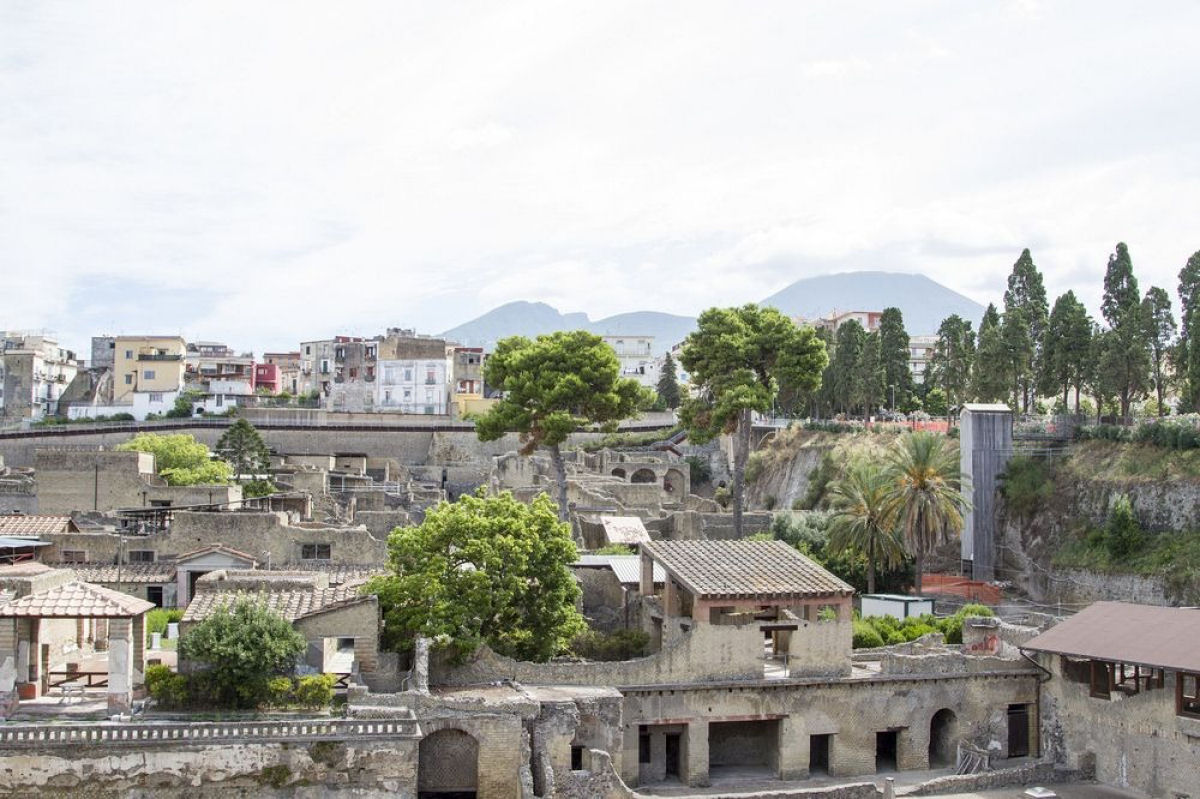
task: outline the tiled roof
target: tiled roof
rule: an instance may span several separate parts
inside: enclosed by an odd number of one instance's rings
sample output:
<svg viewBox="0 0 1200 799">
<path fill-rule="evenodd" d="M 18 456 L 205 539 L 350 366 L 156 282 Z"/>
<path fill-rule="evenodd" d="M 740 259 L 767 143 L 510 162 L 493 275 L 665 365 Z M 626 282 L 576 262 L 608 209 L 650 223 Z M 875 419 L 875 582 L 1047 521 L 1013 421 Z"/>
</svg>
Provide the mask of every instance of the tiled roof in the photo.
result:
<svg viewBox="0 0 1200 799">
<path fill-rule="evenodd" d="M 641 518 L 634 516 L 602 516 L 600 520 L 604 528 L 606 537 L 611 544 L 628 544 L 635 545 L 650 541 L 650 537 Z"/>
<path fill-rule="evenodd" d="M 853 588 L 782 541 L 727 541 L 700 540 L 696 541 L 656 541 L 642 545 L 642 551 L 664 566 L 677 582 L 698 598 L 786 598 L 853 594 Z"/>
<path fill-rule="evenodd" d="M 640 555 L 582 555 L 573 566 L 588 568 L 609 568 L 616 574 L 618 581 L 624 584 L 639 584 L 641 577 Z M 653 569 L 653 580 L 656 584 L 665 582 L 665 572 L 660 564 L 654 562 Z"/>
<path fill-rule="evenodd" d="M 354 564 L 332 563 L 328 561 L 300 561 L 276 566 L 272 564 L 272 570 L 277 569 L 285 571 L 318 572 L 326 574 L 330 586 L 360 584 L 375 576 L 390 574 L 389 568 L 384 564 L 375 565 L 367 564 Z"/>
<path fill-rule="evenodd" d="M 181 554 L 175 557 L 176 562 L 183 562 L 207 554 L 217 552 L 246 560 L 253 563 L 257 562 L 255 556 L 226 546 L 222 544 L 213 544 Z"/>
<path fill-rule="evenodd" d="M 78 529 L 69 515 L 39 515 L 5 514 L 0 516 L 0 535 L 17 536 L 38 536 L 48 533 L 72 532 Z"/>
<path fill-rule="evenodd" d="M 1177 670 L 1200 672 L 1200 609 L 1154 606 L 1105 601 L 1095 603 L 1027 642 L 1022 648 L 1083 658 Z"/>
<path fill-rule="evenodd" d="M 240 598 L 260 599 L 271 610 L 291 622 L 309 615 L 360 601 L 370 601 L 369 596 L 359 594 L 356 585 L 327 589 L 268 591 L 255 593 L 208 590 L 199 590 L 186 609 L 183 621 L 188 622 L 202 621 L 218 608 L 229 604 Z"/>
<path fill-rule="evenodd" d="M 136 616 L 155 608 L 152 603 L 101 586 L 80 582 L 70 582 L 59 586 L 25 596 L 0 607 L 0 617 L 81 618 L 116 618 Z"/>
<path fill-rule="evenodd" d="M 54 564 L 60 568 L 71 568 L 82 581 L 92 583 L 136 583 L 143 584 L 166 583 L 174 581 L 176 577 L 176 570 L 173 563 L 165 562 L 155 562 L 151 563 L 132 563 L 119 566 L 109 563 L 68 563 Z"/>
</svg>

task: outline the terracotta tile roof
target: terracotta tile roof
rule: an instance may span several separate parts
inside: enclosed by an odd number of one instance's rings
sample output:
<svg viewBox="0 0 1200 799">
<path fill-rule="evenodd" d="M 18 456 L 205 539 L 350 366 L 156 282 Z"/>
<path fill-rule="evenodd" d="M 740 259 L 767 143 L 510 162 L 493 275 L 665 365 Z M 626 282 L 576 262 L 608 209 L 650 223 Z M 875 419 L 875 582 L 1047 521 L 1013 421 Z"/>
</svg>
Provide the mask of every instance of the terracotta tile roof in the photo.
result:
<svg viewBox="0 0 1200 799">
<path fill-rule="evenodd" d="M 27 561 L 20 563 L 0 566 L 0 578 L 15 578 L 35 576 L 53 570 L 55 567 L 40 562 L 32 561 Z"/>
<path fill-rule="evenodd" d="M 70 582 L 59 586 L 25 596 L 0 607 L 0 617 L 82 618 L 116 618 L 136 616 L 155 608 L 152 603 L 104 587 L 81 582 Z"/>
<path fill-rule="evenodd" d="M 68 568 L 73 570 L 82 581 L 90 583 L 131 583 L 144 584 L 169 583 L 176 579 L 175 564 L 168 562 L 122 564 L 119 568 L 116 564 L 88 563 L 68 563 L 54 564 L 60 568 Z"/>
<path fill-rule="evenodd" d="M 320 572 L 326 574 L 330 586 L 361 584 L 375 576 L 390 574 L 389 568 L 384 564 L 353 564 L 331 563 L 327 561 L 300 561 L 276 566 L 272 564 L 272 570 L 276 569 L 284 571 L 307 572 Z"/>
<path fill-rule="evenodd" d="M 834 595 L 852 595 L 853 588 L 782 541 L 728 541 L 698 540 L 694 541 L 656 541 L 641 545 L 641 550 L 658 562 L 686 589 L 698 598 L 797 598 Z"/>
<path fill-rule="evenodd" d="M 372 597 L 359 594 L 357 586 L 343 586 L 336 588 L 305 590 L 291 590 L 256 592 L 200 590 L 189 604 L 183 618 L 183 622 L 195 622 L 205 619 L 218 608 L 229 604 L 240 598 L 262 599 L 269 609 L 291 622 L 318 613 L 362 601 L 370 601 Z"/>
<path fill-rule="evenodd" d="M 217 552 L 246 560 L 253 563 L 257 562 L 255 556 L 218 543 L 210 545 L 175 556 L 175 562 L 183 562 L 207 554 Z"/>
<path fill-rule="evenodd" d="M 69 515 L 39 515 L 5 514 L 0 516 L 0 535 L 17 536 L 38 536 L 49 533 L 73 532 L 79 530 Z"/>
<path fill-rule="evenodd" d="M 1060 654 L 1079 658 L 1094 659 L 1168 669 L 1200 672 L 1200 609 L 1151 606 L 1108 601 L 1095 603 L 1026 643 L 1024 649 Z"/>
</svg>

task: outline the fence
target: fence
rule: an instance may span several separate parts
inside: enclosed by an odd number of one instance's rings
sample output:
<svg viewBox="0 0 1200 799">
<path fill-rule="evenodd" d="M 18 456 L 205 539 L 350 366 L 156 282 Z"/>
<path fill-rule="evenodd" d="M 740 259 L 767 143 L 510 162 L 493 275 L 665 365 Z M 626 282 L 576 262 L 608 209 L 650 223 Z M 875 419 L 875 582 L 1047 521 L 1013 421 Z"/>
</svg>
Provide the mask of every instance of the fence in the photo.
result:
<svg viewBox="0 0 1200 799">
<path fill-rule="evenodd" d="M 217 745 L 228 745 L 258 742 L 341 740 L 352 738 L 420 738 L 420 730 L 416 719 L 359 720 L 355 719 L 316 719 L 299 721 L 172 722 L 127 724 L 15 725 L 0 725 L 0 748 L 14 748 L 73 747 L 81 745 L 142 745 L 166 742 Z"/>
</svg>

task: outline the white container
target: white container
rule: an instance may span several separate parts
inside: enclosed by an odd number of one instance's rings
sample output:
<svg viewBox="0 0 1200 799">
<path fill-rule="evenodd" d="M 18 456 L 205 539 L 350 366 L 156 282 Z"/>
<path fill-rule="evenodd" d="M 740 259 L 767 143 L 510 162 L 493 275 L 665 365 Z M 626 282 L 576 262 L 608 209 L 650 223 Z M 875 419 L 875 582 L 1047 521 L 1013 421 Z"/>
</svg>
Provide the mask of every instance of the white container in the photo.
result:
<svg viewBox="0 0 1200 799">
<path fill-rule="evenodd" d="M 167 626 L 167 633 L 166 637 L 173 640 L 179 638 L 179 624 L 176 622 L 169 622 Z"/>
<path fill-rule="evenodd" d="M 151 642 L 150 649 L 156 650 L 161 648 L 162 633 L 155 632 L 151 634 Z"/>
</svg>

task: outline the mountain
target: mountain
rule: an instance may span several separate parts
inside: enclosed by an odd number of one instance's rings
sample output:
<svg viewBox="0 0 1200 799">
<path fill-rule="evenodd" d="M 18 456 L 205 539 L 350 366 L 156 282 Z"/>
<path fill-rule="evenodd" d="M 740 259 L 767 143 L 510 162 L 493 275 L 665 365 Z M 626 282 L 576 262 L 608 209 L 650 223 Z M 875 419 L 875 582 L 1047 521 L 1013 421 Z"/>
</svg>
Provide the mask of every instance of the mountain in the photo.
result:
<svg viewBox="0 0 1200 799">
<path fill-rule="evenodd" d="M 789 315 L 811 319 L 828 314 L 832 311 L 877 310 L 892 306 L 901 308 L 906 329 L 910 335 L 935 334 L 943 318 L 957 314 L 977 327 L 985 309 L 976 302 L 922 275 L 879 271 L 859 271 L 817 276 L 799 280 L 763 300 L 760 304 L 775 307 Z"/>
<path fill-rule="evenodd" d="M 493 349 L 497 340 L 512 335 L 534 336 L 560 330 L 585 329 L 601 335 L 640 335 L 655 336 L 655 354 L 667 351 L 672 345 L 682 340 L 695 326 L 695 318 L 650 311 L 624 313 L 592 322 L 585 313 L 562 313 L 545 303 L 516 301 L 498 307 L 477 318 L 446 331 L 441 335 L 464 346 L 481 346 L 487 349 Z"/>
<path fill-rule="evenodd" d="M 894 305 L 902 310 L 907 331 L 912 335 L 934 334 L 943 318 L 955 313 L 977 326 L 985 309 L 972 300 L 922 275 L 876 271 L 833 274 L 801 279 L 759 303 L 776 307 L 788 315 L 812 319 L 834 311 L 877 310 Z M 445 331 L 442 335 L 465 346 L 481 346 L 491 350 L 498 339 L 513 335 L 533 336 L 558 330 L 585 329 L 601 335 L 646 335 L 655 337 L 654 353 L 661 354 L 685 338 L 695 325 L 695 318 L 652 311 L 629 312 L 593 321 L 584 313 L 562 313 L 545 303 L 516 301 L 498 307 L 475 319 Z"/>
</svg>

